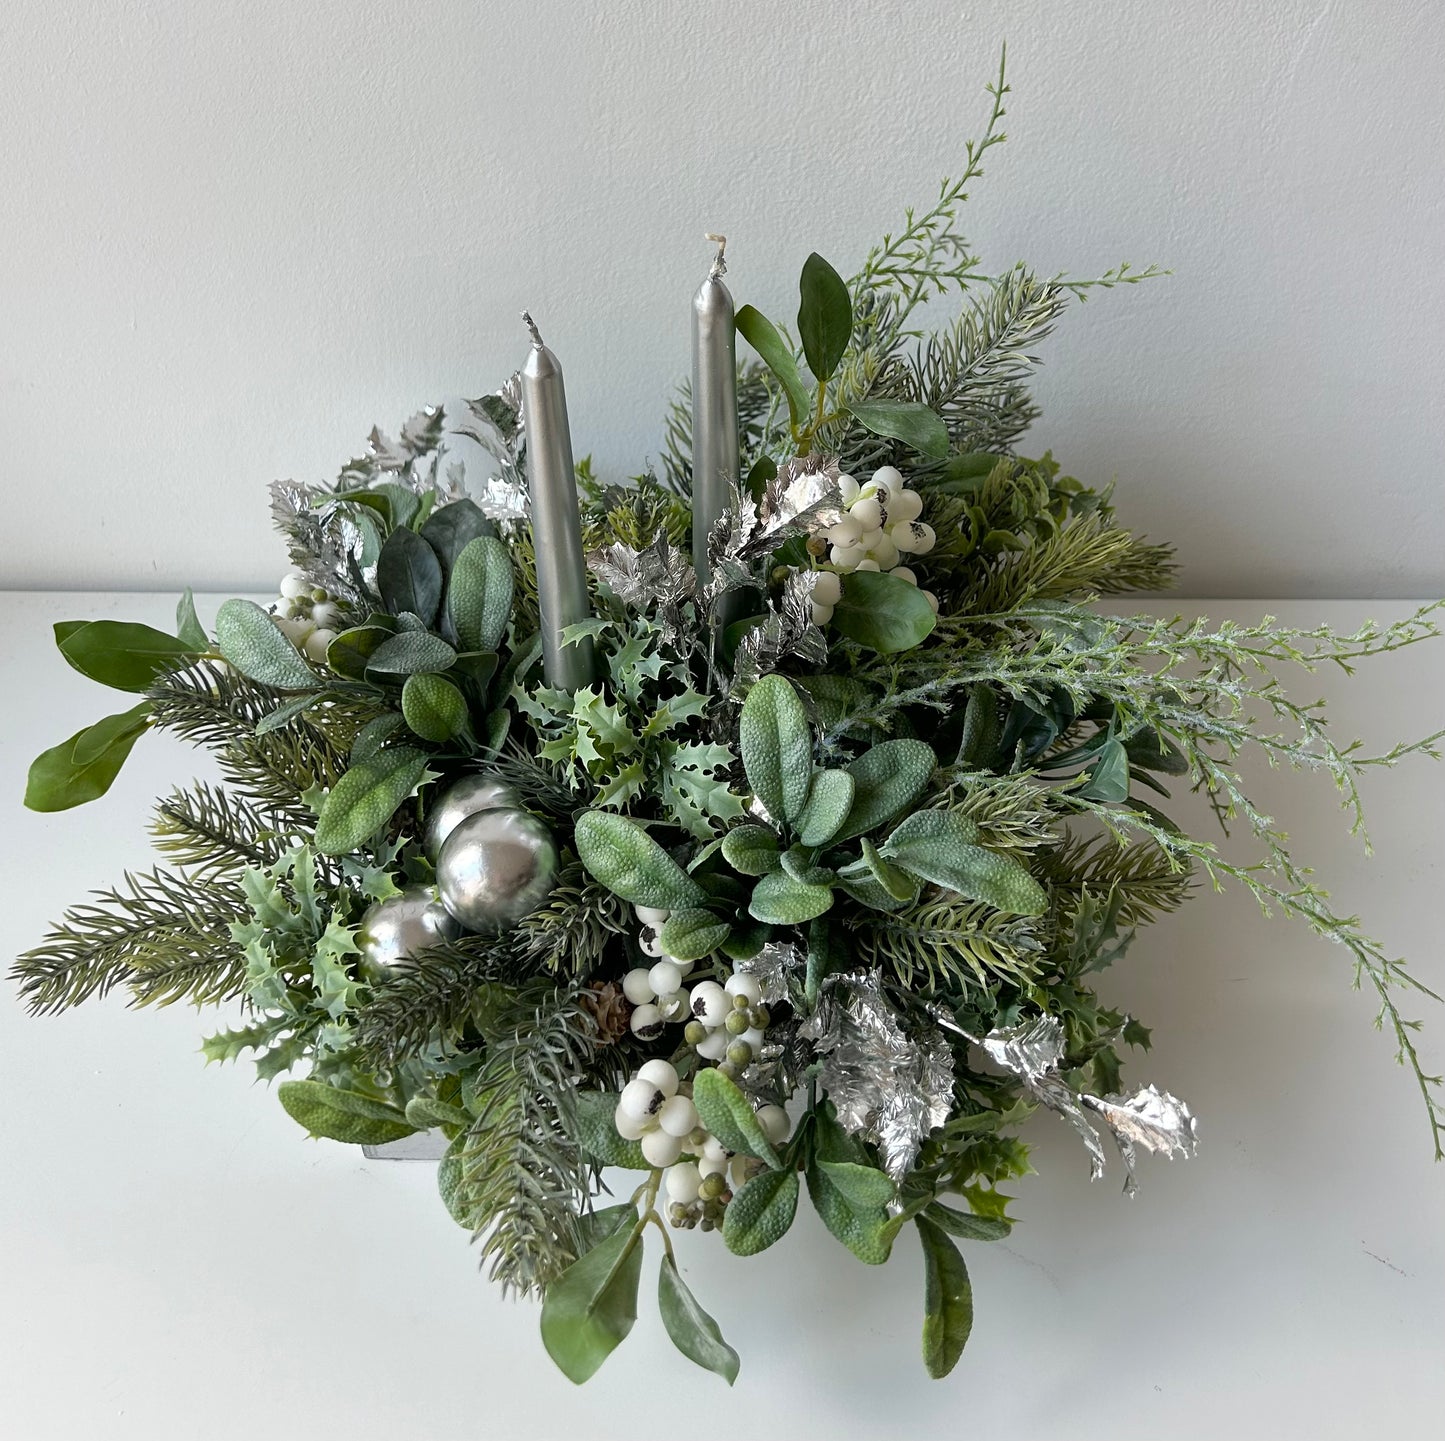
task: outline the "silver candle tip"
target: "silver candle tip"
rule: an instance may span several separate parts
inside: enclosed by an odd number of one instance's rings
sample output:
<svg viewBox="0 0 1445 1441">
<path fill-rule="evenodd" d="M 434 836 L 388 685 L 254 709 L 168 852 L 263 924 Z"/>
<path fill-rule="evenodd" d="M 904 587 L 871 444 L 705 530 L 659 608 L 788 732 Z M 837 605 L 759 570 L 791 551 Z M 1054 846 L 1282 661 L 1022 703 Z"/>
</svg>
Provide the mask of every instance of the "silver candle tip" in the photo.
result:
<svg viewBox="0 0 1445 1441">
<path fill-rule="evenodd" d="M 543 340 L 537 327 L 529 312 L 523 310 L 522 319 L 529 332 L 534 348 L 539 351 L 545 348 Z"/>
<path fill-rule="evenodd" d="M 705 239 L 716 244 L 718 249 L 709 271 L 709 278 L 716 279 L 726 273 L 725 250 L 727 236 L 705 232 Z"/>
</svg>

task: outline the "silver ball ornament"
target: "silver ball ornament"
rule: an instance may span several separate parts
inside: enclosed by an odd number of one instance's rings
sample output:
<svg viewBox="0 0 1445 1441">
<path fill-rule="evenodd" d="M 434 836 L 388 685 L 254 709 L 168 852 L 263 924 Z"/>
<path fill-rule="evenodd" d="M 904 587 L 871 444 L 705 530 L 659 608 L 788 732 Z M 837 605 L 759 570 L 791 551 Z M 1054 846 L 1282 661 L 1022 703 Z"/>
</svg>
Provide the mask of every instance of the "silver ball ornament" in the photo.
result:
<svg viewBox="0 0 1445 1441">
<path fill-rule="evenodd" d="M 558 850 L 549 829 L 538 819 L 525 811 L 493 809 L 471 815 L 455 826 L 442 846 L 437 863 L 437 883 L 442 902 L 453 917 L 471 932 L 499 931 L 538 907 L 552 891 L 558 866 Z"/>
<path fill-rule="evenodd" d="M 455 938 L 461 933 L 461 927 L 440 902 L 431 887 L 415 886 L 403 890 L 401 894 L 376 903 L 363 916 L 356 938 L 361 953 L 360 970 L 368 981 L 384 980 L 412 967 L 414 956 L 425 949 Z"/>
<path fill-rule="evenodd" d="M 434 865 L 438 862 L 445 841 L 458 824 L 471 815 L 494 809 L 516 809 L 521 804 L 515 790 L 500 781 L 483 773 L 459 778 L 434 800 L 426 824 L 423 838 L 424 852 Z"/>
</svg>

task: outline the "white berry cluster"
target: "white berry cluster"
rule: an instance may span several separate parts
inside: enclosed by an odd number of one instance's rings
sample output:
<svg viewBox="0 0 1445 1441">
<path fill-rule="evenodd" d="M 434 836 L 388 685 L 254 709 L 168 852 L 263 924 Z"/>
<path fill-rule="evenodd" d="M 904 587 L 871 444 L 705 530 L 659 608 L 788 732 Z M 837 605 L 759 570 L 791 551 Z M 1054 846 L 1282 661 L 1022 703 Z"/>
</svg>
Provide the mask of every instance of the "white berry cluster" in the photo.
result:
<svg viewBox="0 0 1445 1441">
<path fill-rule="evenodd" d="M 717 1062 L 721 1071 L 732 1081 L 759 1055 L 771 1016 L 763 1003 L 759 983 L 754 976 L 735 972 L 722 984 L 710 979 L 701 982 L 689 992 L 689 1016 L 683 1037 L 701 1058 Z"/>
<path fill-rule="evenodd" d="M 675 1226 L 710 1230 L 719 1225 L 734 1188 L 750 1176 L 758 1164 L 752 1158 L 732 1154 L 703 1126 L 691 1096 L 691 1084 L 681 1080 L 675 1067 L 664 1059 L 647 1060 L 622 1089 L 614 1116 L 615 1128 L 624 1139 L 637 1141 L 648 1164 L 663 1169 L 669 1219 Z M 770 1141 L 777 1145 L 787 1138 L 791 1124 L 783 1107 L 767 1104 L 757 1108 L 758 1123 Z"/>
<path fill-rule="evenodd" d="M 629 971 L 621 981 L 625 997 L 634 1007 L 630 1021 L 632 1033 L 648 1039 L 657 1034 L 664 1023 L 684 1021 L 689 1013 L 689 997 L 682 987 L 683 980 L 692 969 L 693 963 L 678 961 L 665 953 L 660 940 L 660 930 L 670 911 L 635 905 L 634 910 L 640 925 L 638 944 L 643 953 L 655 962 L 649 967 L 639 967 Z"/>
<path fill-rule="evenodd" d="M 315 585 L 299 572 L 292 571 L 280 581 L 278 601 L 273 605 L 272 616 L 275 623 L 295 646 L 314 662 L 325 662 L 328 646 L 335 637 L 342 618 L 341 609 L 329 596 L 325 589 Z"/>
<path fill-rule="evenodd" d="M 814 623 L 826 625 L 842 592 L 837 574 L 863 570 L 884 571 L 917 586 L 917 576 L 911 568 L 900 563 L 904 555 L 924 555 L 934 547 L 936 536 L 931 527 L 919 519 L 924 505 L 921 496 L 907 488 L 904 478 L 895 467 L 883 466 L 861 485 L 852 475 L 840 475 L 838 483 L 845 509 L 840 519 L 814 537 L 810 548 L 821 557 L 824 553 L 834 570 L 817 573 L 812 594 Z M 937 611 L 937 601 L 929 591 L 922 592 Z"/>
</svg>

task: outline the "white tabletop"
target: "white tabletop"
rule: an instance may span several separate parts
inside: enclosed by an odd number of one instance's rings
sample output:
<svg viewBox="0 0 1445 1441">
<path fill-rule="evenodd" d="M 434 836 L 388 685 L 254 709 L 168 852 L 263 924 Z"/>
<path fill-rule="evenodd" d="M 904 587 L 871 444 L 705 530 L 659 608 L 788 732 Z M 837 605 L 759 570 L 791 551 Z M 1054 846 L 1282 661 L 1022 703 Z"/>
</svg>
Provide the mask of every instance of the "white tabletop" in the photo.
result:
<svg viewBox="0 0 1445 1441">
<path fill-rule="evenodd" d="M 593 1382 L 577 1390 L 553 1370 L 539 1342 L 533 1306 L 504 1302 L 476 1273 L 474 1253 L 437 1201 L 431 1165 L 366 1160 L 354 1148 L 304 1139 L 246 1065 L 204 1069 L 197 1045 L 217 1020 L 182 1007 L 129 1013 L 119 996 L 37 1021 L 0 996 L 0 1435 L 10 1439 L 348 1437 L 361 1441 L 729 1435 L 847 1438 L 943 1435 L 1125 1441 L 1437 1434 L 1445 1390 L 1445 1167 L 1435 1167 L 1419 1098 L 1350 983 L 1348 957 L 1291 923 L 1266 923 L 1242 894 L 1204 895 L 1145 934 L 1101 990 L 1154 1029 L 1154 1049 L 1125 1072 L 1185 1096 L 1200 1116 L 1201 1154 L 1189 1164 L 1144 1159 L 1138 1199 L 1122 1199 L 1115 1175 L 1091 1187 L 1083 1152 L 1065 1125 L 1044 1113 L 1027 1128 L 1039 1174 L 1017 1184 L 1019 1225 L 1007 1244 L 966 1246 L 977 1304 L 974 1337 L 951 1380 L 929 1383 L 918 1358 L 923 1268 L 909 1235 L 885 1268 L 864 1268 L 825 1234 L 805 1204 L 789 1237 L 762 1257 L 741 1262 L 701 1233 L 678 1241 L 687 1280 L 743 1358 L 734 1393 L 674 1353 L 656 1317 L 654 1258 L 645 1265 L 638 1326 Z M 9 951 L 31 947 L 68 904 L 150 861 L 145 826 L 151 798 L 205 768 L 205 760 L 168 739 L 145 736 L 110 795 L 85 809 L 42 817 L 19 809 L 25 771 L 32 755 L 127 701 L 70 672 L 50 645 L 51 621 L 109 616 L 168 623 L 170 596 L 0 594 L 0 785 Z M 1337 897 L 1427 982 L 1445 991 L 1437 934 L 1445 869 L 1445 769 L 1421 761 L 1370 780 L 1374 859 L 1349 840 L 1324 779 L 1262 773 L 1257 790 Z M 1445 712 L 1445 642 L 1371 663 L 1353 685 L 1337 674 L 1302 679 L 1300 696 L 1330 696 L 1340 736 L 1362 735 L 1373 748 L 1438 727 Z M 1151 609 L 1343 624 L 1404 614 L 1402 603 L 1180 603 Z M 1424 1004 L 1426 1058 L 1445 1069 L 1445 1009 Z"/>
</svg>

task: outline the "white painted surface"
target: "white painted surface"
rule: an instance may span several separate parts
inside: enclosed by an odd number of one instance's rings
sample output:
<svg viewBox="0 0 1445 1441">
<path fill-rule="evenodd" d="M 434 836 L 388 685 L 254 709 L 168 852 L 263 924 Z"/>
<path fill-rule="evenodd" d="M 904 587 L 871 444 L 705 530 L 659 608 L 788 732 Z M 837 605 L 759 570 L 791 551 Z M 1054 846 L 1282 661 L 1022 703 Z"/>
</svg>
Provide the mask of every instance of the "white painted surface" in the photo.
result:
<svg viewBox="0 0 1445 1441">
<path fill-rule="evenodd" d="M 637 472 L 659 449 L 665 398 L 687 368 L 688 304 L 707 261 L 704 230 L 729 233 L 736 295 L 786 319 L 796 310 L 796 273 L 811 248 L 849 272 L 909 203 L 929 201 L 987 115 L 983 87 L 1007 38 L 1014 86 L 1007 145 L 976 189 L 969 225 L 986 264 L 1096 274 L 1123 259 L 1173 266 L 1175 278 L 1097 299 L 1045 346 L 1036 440 L 1089 482 L 1118 477 L 1125 517 L 1158 538 L 1180 540 L 1190 594 L 1411 596 L 1445 587 L 1445 348 L 1445 167 L 1445 7 L 1422 0 L 1225 0 L 1200 6 L 1144 0 L 906 0 L 845 6 L 819 0 L 406 3 L 335 0 L 8 0 L 0 9 L 0 235 L 0 405 L 9 543 L 0 553 L 0 586 L 269 585 L 281 562 L 257 488 L 273 476 L 332 477 L 375 423 L 393 428 L 421 404 L 495 388 L 525 353 L 517 311 L 530 305 L 567 368 L 577 448 L 611 477 Z"/>
<path fill-rule="evenodd" d="M 1028 1128 L 1040 1174 L 1018 1185 L 1020 1225 L 1007 1245 L 968 1247 L 978 1309 L 975 1334 L 952 1380 L 928 1383 L 917 1358 L 922 1269 L 910 1237 L 884 1269 L 863 1268 L 802 1207 L 798 1227 L 766 1257 L 743 1263 L 697 1233 L 679 1241 L 687 1279 L 744 1357 L 735 1393 L 672 1353 L 656 1318 L 649 1261 L 637 1329 L 589 1387 L 577 1391 L 550 1369 L 530 1306 L 504 1303 L 477 1277 L 464 1235 L 444 1215 L 428 1165 L 366 1161 L 348 1147 L 307 1141 L 245 1068 L 201 1069 L 197 1036 L 213 1022 L 186 1010 L 127 1013 L 116 999 L 38 1021 L 0 997 L 0 1436 L 23 1441 L 295 1437 L 438 1441 L 473 1435 L 546 1441 L 743 1429 L 801 1440 L 933 1435 L 1136 1441 L 1437 1435 L 1445 1391 L 1445 1171 L 1432 1164 L 1418 1101 L 1349 984 L 1343 956 L 1293 926 L 1265 923 L 1241 895 L 1204 896 L 1145 935 L 1103 990 L 1155 1028 L 1155 1050 L 1130 1070 L 1185 1095 L 1202 1116 L 1202 1154 L 1188 1165 L 1145 1161 L 1139 1199 L 1124 1202 L 1113 1178 L 1091 1187 L 1081 1149 L 1061 1123 L 1041 1115 Z M 1335 890 L 1426 982 L 1445 989 L 1438 943 L 1445 771 L 1422 764 L 1372 780 L 1376 858 L 1361 860 L 1320 781 L 1264 774 L 1258 790 Z M 190 752 L 148 737 L 108 798 L 86 810 L 48 817 L 7 809 L 2 844 L 10 948 L 32 945 L 65 905 L 147 859 L 143 828 L 151 797 L 194 770 Z M 59 618 L 110 616 L 164 622 L 170 601 L 157 597 L 8 595 L 0 603 L 0 793 L 13 808 L 31 755 L 104 710 L 106 697 L 49 650 L 48 623 Z M 1445 653 L 1427 648 L 1376 662 L 1355 685 L 1323 675 L 1300 690 L 1330 696 L 1339 731 L 1377 746 L 1436 725 L 1445 703 Z M 1350 624 L 1364 616 L 1360 604 L 1289 603 L 1273 608 L 1292 622 Z M 1435 1007 L 1423 1043 L 1437 1066 L 1445 1051 L 1445 1016 Z M 1216 618 L 1258 616 L 1258 604 L 1215 603 Z"/>
</svg>

